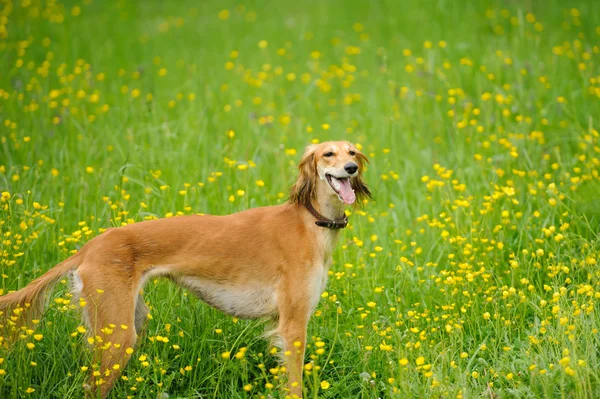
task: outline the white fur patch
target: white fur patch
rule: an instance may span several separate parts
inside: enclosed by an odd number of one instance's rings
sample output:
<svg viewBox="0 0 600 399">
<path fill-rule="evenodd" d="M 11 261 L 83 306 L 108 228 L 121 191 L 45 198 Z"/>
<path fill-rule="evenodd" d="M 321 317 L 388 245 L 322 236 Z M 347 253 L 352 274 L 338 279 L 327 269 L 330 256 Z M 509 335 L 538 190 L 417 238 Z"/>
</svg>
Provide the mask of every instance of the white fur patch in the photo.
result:
<svg viewBox="0 0 600 399">
<path fill-rule="evenodd" d="M 79 296 L 83 290 L 84 285 L 82 280 L 77 270 L 75 270 L 71 272 L 72 292 L 75 296 Z"/>
<path fill-rule="evenodd" d="M 311 304 L 310 313 L 312 314 L 318 304 L 320 300 L 321 296 L 325 289 L 327 284 L 328 278 L 329 264 L 323 264 L 315 267 L 315 271 L 309 278 L 309 282 L 310 306 Z"/>
<path fill-rule="evenodd" d="M 79 301 L 82 297 L 82 293 L 84 288 L 84 284 L 80 274 L 78 270 L 72 270 L 69 275 L 71 283 L 71 292 L 73 295 L 72 301 L 75 302 Z M 90 320 L 88 312 L 86 308 L 81 308 L 83 320 L 85 325 L 90 326 Z"/>
<path fill-rule="evenodd" d="M 225 313 L 236 317 L 253 319 L 276 314 L 277 308 L 275 291 L 273 287 L 249 283 L 234 285 L 226 283 L 218 283 L 193 277 L 182 277 L 177 279 L 178 283 L 190 290 L 197 296 L 208 304 Z"/>
</svg>

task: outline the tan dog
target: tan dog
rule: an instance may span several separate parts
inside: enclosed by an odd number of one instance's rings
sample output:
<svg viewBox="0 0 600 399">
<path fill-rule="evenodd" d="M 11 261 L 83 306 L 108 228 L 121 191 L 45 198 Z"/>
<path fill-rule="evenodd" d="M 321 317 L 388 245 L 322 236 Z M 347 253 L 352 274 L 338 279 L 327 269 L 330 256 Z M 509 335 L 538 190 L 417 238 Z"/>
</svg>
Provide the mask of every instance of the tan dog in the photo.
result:
<svg viewBox="0 0 600 399">
<path fill-rule="evenodd" d="M 226 313 L 241 318 L 271 318 L 278 323 L 275 331 L 284 349 L 288 372 L 288 386 L 293 395 L 302 396 L 302 373 L 308 319 L 318 303 L 327 281 L 332 252 L 340 229 L 347 225 L 344 207 L 371 194 L 361 177 L 366 158 L 349 142 L 327 142 L 307 147 L 299 166 L 300 172 L 289 199 L 285 204 L 252 209 L 225 216 L 185 216 L 147 221 L 108 230 L 85 244 L 78 253 L 62 262 L 21 290 L 0 297 L 0 310 L 4 311 L 2 322 L 5 336 L 16 336 L 22 325 L 40 317 L 44 306 L 44 293 L 65 274 L 71 274 L 75 296 L 86 302 L 83 313 L 91 336 L 102 338 L 96 354 L 100 364 L 101 376 L 91 378 L 91 394 L 106 397 L 129 358 L 148 311 L 140 292 L 149 277 L 164 276 L 192 291 L 205 302 Z"/>
</svg>

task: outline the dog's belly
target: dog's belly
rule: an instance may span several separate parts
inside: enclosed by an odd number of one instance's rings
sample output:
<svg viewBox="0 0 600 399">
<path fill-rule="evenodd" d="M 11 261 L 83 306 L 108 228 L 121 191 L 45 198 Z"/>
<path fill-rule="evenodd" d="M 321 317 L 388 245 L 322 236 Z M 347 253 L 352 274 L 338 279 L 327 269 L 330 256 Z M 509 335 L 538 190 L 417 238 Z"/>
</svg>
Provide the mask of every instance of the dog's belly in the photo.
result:
<svg viewBox="0 0 600 399">
<path fill-rule="evenodd" d="M 205 302 L 217 309 L 225 313 L 235 317 L 250 319 L 274 315 L 277 313 L 277 308 L 275 295 L 275 291 L 272 287 L 249 283 L 236 285 L 228 284 L 220 284 L 212 281 L 204 280 L 192 277 L 181 277 L 176 280 L 179 284 L 188 289 Z"/>
</svg>

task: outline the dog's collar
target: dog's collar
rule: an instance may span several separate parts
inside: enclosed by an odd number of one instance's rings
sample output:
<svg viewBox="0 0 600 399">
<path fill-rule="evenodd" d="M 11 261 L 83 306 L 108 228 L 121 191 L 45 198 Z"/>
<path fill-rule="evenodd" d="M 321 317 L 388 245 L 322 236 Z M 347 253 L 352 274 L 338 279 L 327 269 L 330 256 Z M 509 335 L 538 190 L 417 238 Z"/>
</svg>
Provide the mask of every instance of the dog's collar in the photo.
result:
<svg viewBox="0 0 600 399">
<path fill-rule="evenodd" d="M 317 220 L 315 223 L 317 226 L 332 229 L 342 229 L 346 227 L 348 223 L 348 218 L 345 212 L 342 219 L 335 220 L 326 218 L 317 212 L 310 202 L 304 205 L 305 207 Z"/>
</svg>

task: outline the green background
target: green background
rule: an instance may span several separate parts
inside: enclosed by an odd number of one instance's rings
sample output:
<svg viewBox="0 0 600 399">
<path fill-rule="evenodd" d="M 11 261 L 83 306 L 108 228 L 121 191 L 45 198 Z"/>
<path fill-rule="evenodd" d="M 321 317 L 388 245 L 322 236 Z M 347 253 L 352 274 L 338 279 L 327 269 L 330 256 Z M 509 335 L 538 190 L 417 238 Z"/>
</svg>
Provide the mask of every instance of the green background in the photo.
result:
<svg viewBox="0 0 600 399">
<path fill-rule="evenodd" d="M 0 7 L 0 264 L 3 291 L 20 288 L 107 228 L 150 218 L 197 213 L 224 214 L 285 201 L 303 148 L 312 142 L 337 139 L 355 142 L 372 161 L 364 175 L 374 194 L 373 200 L 354 209 L 335 254 L 327 291 L 310 323 L 305 386 L 307 397 L 463 397 L 598 397 L 598 376 L 598 182 L 600 159 L 596 116 L 600 110 L 600 17 L 595 2 L 527 1 L 217 2 L 0 1 Z M 153 320 L 111 397 L 236 397 L 280 396 L 277 359 L 261 336 L 265 322 L 231 320 L 169 283 L 156 280 L 145 288 Z M 70 301 L 66 279 L 54 292 L 46 315 L 36 331 L 26 331 L 14 349 L 3 347 L 0 368 L 0 397 L 79 397 L 91 363 L 82 348 L 89 345 L 81 332 L 77 301 Z"/>
</svg>

